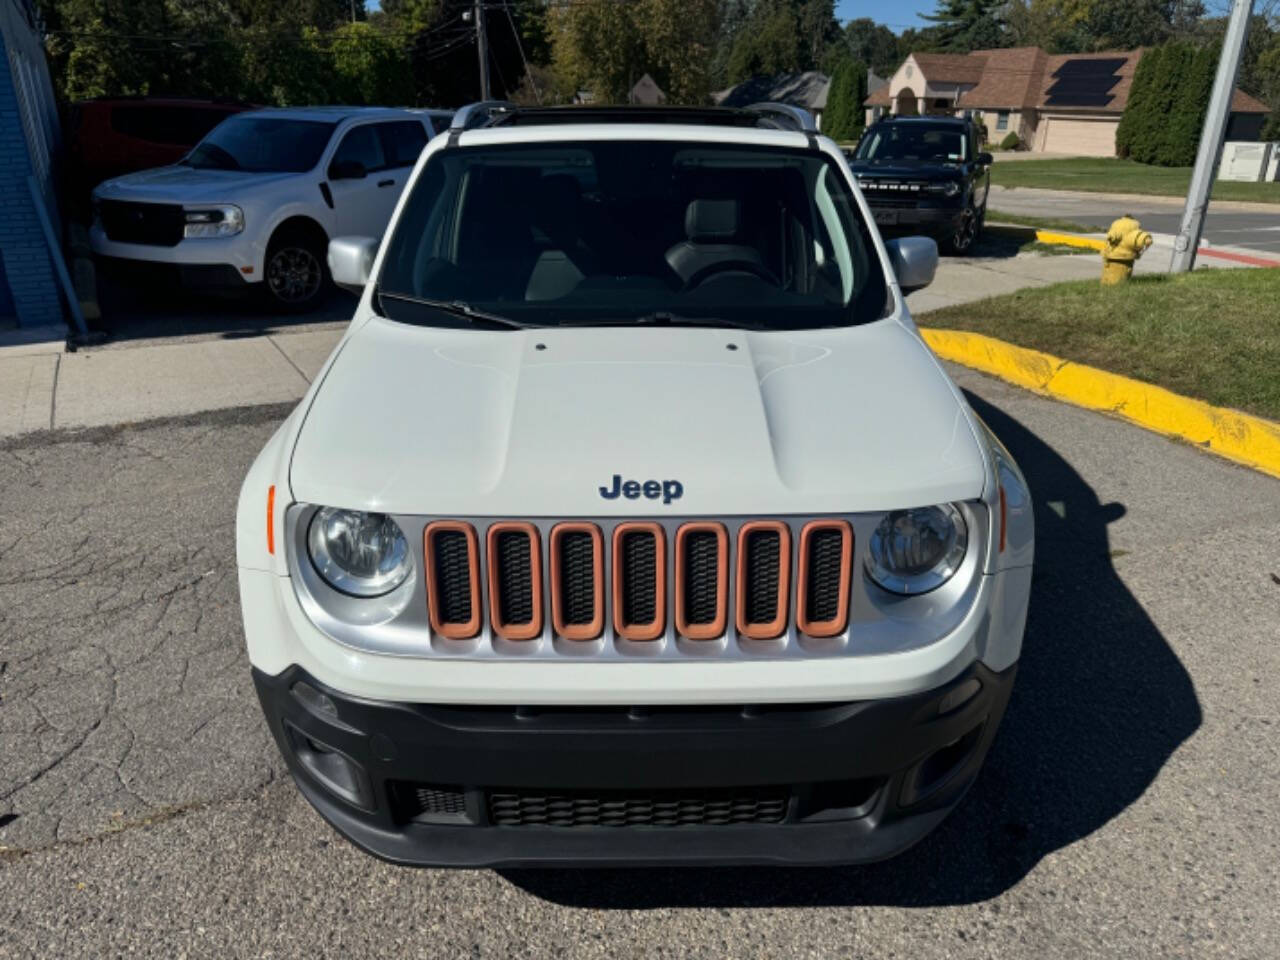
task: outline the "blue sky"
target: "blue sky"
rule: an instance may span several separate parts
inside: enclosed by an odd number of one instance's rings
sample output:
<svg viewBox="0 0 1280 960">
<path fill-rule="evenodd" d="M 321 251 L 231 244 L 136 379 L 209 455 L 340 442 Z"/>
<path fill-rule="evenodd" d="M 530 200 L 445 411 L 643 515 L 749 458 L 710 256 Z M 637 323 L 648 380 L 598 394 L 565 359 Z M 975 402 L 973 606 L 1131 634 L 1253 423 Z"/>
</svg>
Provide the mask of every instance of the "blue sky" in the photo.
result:
<svg viewBox="0 0 1280 960">
<path fill-rule="evenodd" d="M 842 23 L 855 18 L 869 17 L 880 23 L 885 23 L 896 33 L 901 33 L 903 29 L 910 27 L 919 27 L 925 25 L 914 16 L 919 13 L 929 13 L 936 9 L 936 0 L 838 0 L 836 7 L 837 18 Z M 365 0 L 366 10 L 376 10 L 379 6 L 379 0 Z"/>
<path fill-rule="evenodd" d="M 852 19 L 867 17 L 886 25 L 895 33 L 900 33 L 907 28 L 928 26 L 915 15 L 922 13 L 932 13 L 937 7 L 936 0 L 839 0 L 836 5 L 837 19 L 842 23 Z"/>
</svg>

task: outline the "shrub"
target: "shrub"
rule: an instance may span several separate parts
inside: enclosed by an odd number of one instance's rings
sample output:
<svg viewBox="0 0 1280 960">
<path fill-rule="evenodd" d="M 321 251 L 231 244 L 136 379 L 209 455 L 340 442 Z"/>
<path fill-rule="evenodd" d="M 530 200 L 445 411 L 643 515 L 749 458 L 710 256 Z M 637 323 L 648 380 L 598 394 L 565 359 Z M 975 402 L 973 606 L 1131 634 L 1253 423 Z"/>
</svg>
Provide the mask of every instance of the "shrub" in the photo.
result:
<svg viewBox="0 0 1280 960">
<path fill-rule="evenodd" d="M 1011 131 L 1001 140 L 999 145 L 1001 150 L 1017 150 L 1022 143 L 1016 132 Z"/>
</svg>

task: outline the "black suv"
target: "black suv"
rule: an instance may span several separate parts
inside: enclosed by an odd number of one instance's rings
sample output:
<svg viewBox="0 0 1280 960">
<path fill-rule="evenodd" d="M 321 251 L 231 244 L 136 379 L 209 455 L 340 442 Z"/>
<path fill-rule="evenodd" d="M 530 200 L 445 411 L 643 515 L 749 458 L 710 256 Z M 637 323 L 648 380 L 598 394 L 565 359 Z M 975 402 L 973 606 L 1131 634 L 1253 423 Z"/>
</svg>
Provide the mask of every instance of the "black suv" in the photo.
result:
<svg viewBox="0 0 1280 960">
<path fill-rule="evenodd" d="M 989 184 L 989 166 L 993 161 L 991 154 L 981 152 L 982 128 L 971 119 L 943 116 L 884 117 L 869 127 L 850 157 L 850 165 L 883 233 L 924 233 L 935 237 L 944 253 L 963 254 L 971 248 L 983 228 Z"/>
</svg>

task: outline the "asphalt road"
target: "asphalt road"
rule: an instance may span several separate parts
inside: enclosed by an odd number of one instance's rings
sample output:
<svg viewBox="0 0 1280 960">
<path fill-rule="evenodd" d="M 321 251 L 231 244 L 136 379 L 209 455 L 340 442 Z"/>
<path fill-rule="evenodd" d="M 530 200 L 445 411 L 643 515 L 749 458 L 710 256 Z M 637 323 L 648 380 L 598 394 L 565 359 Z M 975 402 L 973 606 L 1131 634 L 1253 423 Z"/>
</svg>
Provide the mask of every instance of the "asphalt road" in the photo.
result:
<svg viewBox="0 0 1280 960">
<path fill-rule="evenodd" d="M 285 411 L 260 408 L 74 434 L 36 434 L 0 446 L 0 846 L 0 957 L 237 956 L 911 957 L 1276 957 L 1280 952 L 1280 741 L 1277 737 L 1280 591 L 1280 483 L 1104 417 L 1060 405 L 961 370 L 954 374 L 1023 464 L 1036 498 L 1039 553 L 1028 634 L 1014 698 L 981 780 L 941 830 L 897 860 L 860 869 L 553 872 L 447 872 L 395 869 L 358 853 L 333 834 L 294 791 L 259 714 L 242 649 L 233 554 L 233 504 L 242 473 Z"/>
<path fill-rule="evenodd" d="M 1158 197 L 1118 200 L 1104 194 L 1086 194 L 1024 188 L 1005 188 L 993 187 L 989 201 L 989 207 L 1008 213 L 1066 220 L 1105 230 L 1119 215 L 1130 214 L 1138 218 L 1145 229 L 1151 232 L 1176 235 L 1181 226 L 1182 200 Z M 1214 245 L 1239 246 L 1280 257 L 1280 206 L 1271 211 L 1257 210 L 1246 211 L 1229 207 L 1216 207 L 1211 203 L 1207 216 L 1203 239 Z"/>
</svg>

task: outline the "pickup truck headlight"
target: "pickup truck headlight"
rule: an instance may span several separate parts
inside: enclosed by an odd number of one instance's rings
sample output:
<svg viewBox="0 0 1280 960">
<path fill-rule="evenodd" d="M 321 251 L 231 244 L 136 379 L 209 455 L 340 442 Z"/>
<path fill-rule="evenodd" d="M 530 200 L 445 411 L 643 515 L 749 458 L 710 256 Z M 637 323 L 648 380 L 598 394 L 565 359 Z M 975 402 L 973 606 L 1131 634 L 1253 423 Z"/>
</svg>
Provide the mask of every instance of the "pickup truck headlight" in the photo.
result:
<svg viewBox="0 0 1280 960">
<path fill-rule="evenodd" d="M 961 184 L 953 180 L 930 183 L 925 188 L 925 192 L 933 194 L 940 194 L 949 198 L 957 196 L 961 191 Z"/>
<path fill-rule="evenodd" d="M 394 520 L 383 514 L 324 507 L 312 517 L 307 539 L 308 551 L 315 569 L 328 584 L 341 592 L 364 598 L 380 596 L 393 590 L 406 580 L 413 569 L 413 558 L 403 533 Z"/>
<path fill-rule="evenodd" d="M 867 575 L 879 586 L 891 592 L 906 595 L 922 594 L 937 588 L 948 581 L 960 567 L 967 549 L 967 529 L 962 513 L 952 503 L 890 512 L 880 522 L 869 541 L 866 562 Z"/>
<path fill-rule="evenodd" d="M 184 238 L 206 238 L 232 236 L 244 231 L 244 212 L 237 206 L 228 204 L 185 210 Z"/>
</svg>

